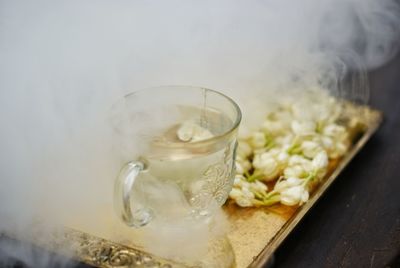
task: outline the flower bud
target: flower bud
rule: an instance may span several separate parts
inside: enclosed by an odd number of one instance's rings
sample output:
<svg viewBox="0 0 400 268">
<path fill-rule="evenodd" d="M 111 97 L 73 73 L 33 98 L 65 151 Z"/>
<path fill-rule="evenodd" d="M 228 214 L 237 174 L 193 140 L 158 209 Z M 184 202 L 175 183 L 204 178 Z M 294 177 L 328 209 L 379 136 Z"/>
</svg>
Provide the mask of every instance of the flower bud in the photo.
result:
<svg viewBox="0 0 400 268">
<path fill-rule="evenodd" d="M 304 182 L 303 181 L 303 180 L 296 177 L 288 177 L 290 178 L 286 179 L 287 182 L 290 187 L 299 185 Z"/>
<path fill-rule="evenodd" d="M 346 129 L 342 126 L 335 124 L 330 124 L 326 126 L 325 127 L 323 130 L 323 135 L 331 137 L 335 139 L 341 138 L 347 134 Z"/>
<path fill-rule="evenodd" d="M 334 147 L 334 143 L 332 139 L 333 138 L 331 138 L 327 136 L 322 136 L 321 139 L 322 144 L 325 149 L 330 150 Z"/>
<path fill-rule="evenodd" d="M 279 164 L 284 165 L 286 165 L 289 159 L 289 154 L 285 151 L 280 152 L 277 156 L 277 159 L 279 163 Z"/>
<path fill-rule="evenodd" d="M 288 164 L 289 166 L 296 165 L 304 165 L 309 163 L 311 161 L 307 159 L 300 155 L 292 155 L 289 159 Z"/>
<path fill-rule="evenodd" d="M 237 149 L 236 154 L 243 159 L 245 159 L 250 156 L 252 152 L 252 148 L 251 147 L 247 142 L 243 141 L 239 141 Z"/>
<path fill-rule="evenodd" d="M 322 149 L 322 148 L 318 143 L 311 141 L 305 141 L 301 144 L 302 154 L 308 158 L 314 158 Z"/>
<path fill-rule="evenodd" d="M 239 158 L 237 158 L 236 162 L 235 160 L 236 172 L 238 174 L 244 174 L 250 170 L 251 169 L 251 165 L 250 161 L 246 160 L 242 160 Z"/>
<path fill-rule="evenodd" d="M 244 169 L 240 163 L 239 161 L 235 161 L 236 173 L 239 174 L 243 174 L 245 173 Z"/>
<path fill-rule="evenodd" d="M 255 182 L 251 183 L 250 184 L 250 190 L 253 192 L 266 192 L 268 189 L 268 187 L 263 183 L 257 180 Z"/>
<path fill-rule="evenodd" d="M 237 204 L 238 205 L 242 207 L 249 207 L 253 206 L 253 204 L 251 200 L 241 197 L 237 199 L 235 199 L 235 201 Z"/>
<path fill-rule="evenodd" d="M 328 165 L 328 157 L 326 152 L 324 151 L 322 151 L 318 153 L 312 161 L 312 165 L 313 169 L 317 171 L 326 169 Z"/>
<path fill-rule="evenodd" d="M 300 165 L 296 165 L 292 166 L 289 166 L 285 168 L 283 174 L 284 172 L 284 177 L 288 178 L 291 177 L 302 177 L 306 176 L 306 172 L 307 173 L 304 168 Z"/>
<path fill-rule="evenodd" d="M 268 153 L 259 154 L 254 157 L 253 162 L 253 166 L 260 172 L 265 176 L 265 180 L 269 181 L 275 179 L 279 172 L 279 167 L 277 161 L 273 158 L 271 154 L 267 152 Z"/>
<path fill-rule="evenodd" d="M 280 192 L 288 188 L 299 185 L 304 181 L 296 177 L 290 177 L 290 178 L 283 180 L 278 181 L 275 185 L 274 190 Z"/>
<path fill-rule="evenodd" d="M 236 188 L 232 188 L 231 192 L 229 194 L 230 198 L 235 199 L 241 198 L 243 195 L 241 191 L 242 190 L 240 190 Z"/>
<path fill-rule="evenodd" d="M 278 136 L 274 138 L 275 143 L 281 145 L 282 147 L 282 149 L 287 149 L 289 148 L 291 143 L 292 143 L 294 137 L 292 133 L 287 133 L 286 135 Z"/>
<path fill-rule="evenodd" d="M 305 202 L 309 200 L 309 194 L 305 187 L 301 185 L 296 186 L 292 187 L 283 190 L 280 194 L 281 203 L 285 205 L 292 206 L 299 204 L 300 205 Z"/>
<path fill-rule="evenodd" d="M 257 149 L 258 148 L 263 148 L 266 144 L 267 142 L 265 134 L 262 132 L 261 132 L 257 131 L 259 132 L 254 132 L 251 137 L 250 142 L 250 143 L 252 147 Z"/>
<path fill-rule="evenodd" d="M 315 133 L 316 125 L 314 122 L 310 121 L 293 121 L 291 125 L 292 131 L 297 135 L 309 135 Z"/>
<path fill-rule="evenodd" d="M 248 189 L 250 188 L 244 187 L 242 189 L 242 195 L 248 199 L 254 199 L 255 197 L 254 193 L 250 191 L 252 190 Z"/>
<path fill-rule="evenodd" d="M 247 187 L 248 189 L 249 185 L 249 181 L 248 183 L 246 179 L 245 179 L 243 175 L 236 175 L 234 179 L 234 184 L 233 182 L 234 187 L 236 187 L 240 188 Z"/>
<path fill-rule="evenodd" d="M 207 129 L 202 127 L 196 123 L 192 121 L 187 121 L 183 123 L 182 123 L 178 130 L 177 131 L 177 136 L 181 141 L 188 142 L 192 142 L 204 140 L 213 137 L 212 133 Z"/>
<path fill-rule="evenodd" d="M 274 136 L 282 134 L 286 132 L 286 130 L 284 124 L 280 121 L 275 121 L 267 119 L 267 120 L 264 121 L 261 127 L 262 130 Z"/>
</svg>

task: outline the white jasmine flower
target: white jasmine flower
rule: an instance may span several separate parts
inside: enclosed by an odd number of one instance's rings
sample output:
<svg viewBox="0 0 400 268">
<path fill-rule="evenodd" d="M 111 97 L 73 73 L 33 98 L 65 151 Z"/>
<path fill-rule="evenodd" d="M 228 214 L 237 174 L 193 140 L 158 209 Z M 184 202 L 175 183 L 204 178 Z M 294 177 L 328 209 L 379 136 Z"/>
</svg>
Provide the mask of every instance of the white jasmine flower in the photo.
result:
<svg viewBox="0 0 400 268">
<path fill-rule="evenodd" d="M 287 130 L 286 126 L 284 125 L 282 121 L 277 121 L 266 119 L 263 123 L 261 127 L 262 130 L 274 136 L 283 134 L 288 131 Z"/>
<path fill-rule="evenodd" d="M 284 151 L 280 152 L 277 157 L 278 162 L 282 165 L 286 165 L 289 159 L 289 155 L 286 151 L 285 149 Z"/>
<path fill-rule="evenodd" d="M 302 154 L 308 158 L 314 158 L 322 149 L 322 148 L 318 143 L 311 141 L 304 141 L 301 145 Z"/>
<path fill-rule="evenodd" d="M 330 124 L 326 126 L 325 126 L 322 133 L 323 135 L 331 137 L 335 139 L 340 139 L 347 135 L 346 129 L 342 126 L 335 124 Z"/>
<path fill-rule="evenodd" d="M 191 140 L 194 134 L 194 123 L 192 122 L 186 122 L 182 124 L 177 131 L 177 135 L 180 140 L 186 142 Z"/>
<path fill-rule="evenodd" d="M 293 155 L 289 158 L 288 165 L 284 170 L 284 177 L 288 178 L 289 177 L 304 177 L 308 175 L 312 170 L 312 168 L 311 161 L 299 155 Z"/>
<path fill-rule="evenodd" d="M 245 172 L 244 168 L 243 167 L 240 163 L 239 161 L 235 161 L 236 173 L 239 174 L 244 174 Z"/>
<path fill-rule="evenodd" d="M 281 151 L 281 150 L 277 148 L 273 148 L 269 150 L 268 149 L 268 153 L 272 155 L 274 157 L 278 155 Z"/>
<path fill-rule="evenodd" d="M 255 180 L 255 181 L 249 184 L 249 189 L 254 193 L 261 193 L 266 194 L 266 192 L 268 189 L 268 187 L 263 183 L 257 180 Z"/>
<path fill-rule="evenodd" d="M 250 185 L 249 184 L 245 178 L 241 175 L 236 175 L 234 179 L 234 181 L 233 186 L 239 188 L 245 187 L 249 188 Z"/>
<path fill-rule="evenodd" d="M 331 150 L 329 150 L 329 156 L 331 159 L 335 159 L 340 157 L 344 155 L 348 150 L 349 146 L 349 144 L 345 142 L 336 142 Z"/>
<path fill-rule="evenodd" d="M 278 166 L 279 165 L 282 167 L 286 165 L 288 161 L 290 156 L 287 152 L 287 151 L 286 147 L 282 148 L 275 148 L 271 149 L 266 152 L 268 154 L 278 162 Z"/>
<path fill-rule="evenodd" d="M 234 188 L 232 188 L 231 193 L 230 191 L 229 196 L 233 199 L 237 199 L 242 197 L 243 195 L 240 189 Z"/>
<path fill-rule="evenodd" d="M 255 149 L 253 151 L 254 156 L 255 155 L 259 155 L 264 153 L 268 151 L 266 147 L 261 148 Z"/>
<path fill-rule="evenodd" d="M 327 136 L 321 136 L 320 140 L 321 140 L 322 145 L 325 149 L 330 150 L 334 147 L 334 143 L 332 139 L 333 138 L 331 138 Z"/>
<path fill-rule="evenodd" d="M 244 177 L 241 175 L 236 175 L 234 179 L 233 186 L 234 187 L 241 187 L 241 177 Z"/>
<path fill-rule="evenodd" d="M 281 180 L 276 183 L 274 189 L 275 190 L 279 192 L 291 187 L 299 185 L 303 183 L 303 180 L 296 177 L 290 177 L 287 179 Z"/>
<path fill-rule="evenodd" d="M 326 151 L 328 153 L 328 157 L 331 159 L 335 159 L 342 156 L 348 151 L 350 144 L 346 134 L 346 135 L 342 136 L 341 139 L 331 137 L 327 136 L 320 136 L 319 139 L 321 142 L 322 146 Z"/>
<path fill-rule="evenodd" d="M 183 123 L 182 123 L 178 130 L 177 131 L 177 136 L 181 141 L 188 142 L 192 142 L 204 140 L 213 137 L 212 133 L 207 129 L 202 127 L 195 122 L 191 121 L 187 121 Z"/>
<path fill-rule="evenodd" d="M 319 170 L 326 169 L 328 166 L 328 162 L 329 164 L 327 153 L 324 151 L 320 151 L 315 157 L 312 161 L 312 165 L 313 169 L 318 171 Z"/>
<path fill-rule="evenodd" d="M 254 193 L 249 189 L 251 188 L 244 187 L 241 189 L 242 191 L 243 196 L 247 198 L 248 199 L 254 199 L 255 197 Z"/>
<path fill-rule="evenodd" d="M 309 197 L 309 193 L 308 192 L 303 185 L 299 185 L 297 186 L 291 187 L 286 189 L 281 192 L 280 193 L 280 200 L 282 204 L 287 205 L 289 206 L 300 205 L 308 201 Z"/>
<path fill-rule="evenodd" d="M 259 172 L 263 174 L 266 181 L 270 181 L 274 179 L 278 176 L 280 170 L 279 167 L 278 163 L 271 153 L 265 152 L 267 153 L 259 154 L 255 155 L 255 156 L 253 160 L 253 165 L 256 170 L 255 172 Z"/>
<path fill-rule="evenodd" d="M 312 164 L 316 178 L 321 179 L 324 177 L 327 171 L 328 166 L 329 162 L 327 153 L 325 151 L 321 151 L 321 152 L 317 154 L 315 158 L 312 160 Z"/>
<path fill-rule="evenodd" d="M 304 181 L 303 180 L 296 177 L 291 177 L 287 179 L 286 178 L 287 183 L 291 186 L 295 186 L 300 184 Z"/>
<path fill-rule="evenodd" d="M 229 195 L 231 199 L 235 200 L 236 203 L 240 206 L 245 207 L 249 207 L 253 205 L 252 199 L 254 198 L 254 194 L 250 192 L 247 188 L 243 188 L 248 190 L 233 188 L 230 193 Z"/>
<path fill-rule="evenodd" d="M 278 136 L 274 138 L 275 143 L 283 147 L 289 147 L 291 144 L 294 138 L 293 134 L 291 133 L 289 133 L 283 136 Z"/>
<path fill-rule="evenodd" d="M 297 135 L 303 136 L 306 135 L 314 134 L 316 129 L 316 125 L 315 122 L 311 121 L 298 121 L 296 120 L 291 123 L 291 125 L 292 131 Z"/>
<path fill-rule="evenodd" d="M 308 165 L 310 162 L 311 161 L 307 159 L 300 155 L 294 155 L 290 156 L 288 163 L 289 166 L 298 165 Z"/>
<path fill-rule="evenodd" d="M 307 173 L 304 168 L 300 165 L 297 165 L 293 166 L 289 166 L 284 169 L 283 173 L 284 177 L 288 178 L 289 177 L 303 177 L 307 176 Z"/>
<path fill-rule="evenodd" d="M 348 133 L 345 127 L 332 123 L 330 123 L 323 128 L 322 135 L 320 136 L 321 144 L 327 151 L 329 158 L 335 159 L 344 155 L 348 151 L 350 144 L 349 140 Z"/>
<path fill-rule="evenodd" d="M 247 199 L 242 197 L 235 199 L 236 204 L 237 204 L 242 207 L 252 207 L 253 205 L 253 204 L 252 200 Z"/>
<path fill-rule="evenodd" d="M 239 156 L 243 159 L 245 159 L 251 155 L 252 153 L 252 149 L 250 145 L 245 141 L 239 141 L 236 153 L 238 157 Z"/>
<path fill-rule="evenodd" d="M 246 160 L 242 162 L 242 166 L 243 166 L 246 172 L 248 172 L 252 167 L 252 165 L 250 161 L 246 159 Z"/>
<path fill-rule="evenodd" d="M 265 134 L 263 132 L 257 131 L 252 134 L 250 140 L 250 145 L 254 148 L 262 148 L 266 145 L 267 141 Z"/>
<path fill-rule="evenodd" d="M 236 173 L 240 174 L 244 174 L 250 170 L 251 169 L 251 165 L 250 161 L 246 159 L 247 160 L 242 160 L 242 159 L 238 157 L 235 162 L 236 169 Z"/>
<path fill-rule="evenodd" d="M 290 177 L 290 178 L 278 181 L 275 186 L 273 191 L 279 192 L 280 196 L 281 203 L 290 206 L 300 204 L 300 205 L 308 200 L 309 196 L 308 190 L 306 188 L 304 183 L 305 181 L 296 177 Z"/>
<path fill-rule="evenodd" d="M 283 145 L 281 149 L 281 151 L 286 152 L 288 152 L 292 146 L 292 143 L 294 142 L 291 141 L 289 142 L 288 143 Z"/>
<path fill-rule="evenodd" d="M 318 98 L 313 105 L 313 114 L 315 119 L 319 122 L 323 122 L 324 124 L 328 124 L 332 122 L 337 121 L 336 120 L 340 114 L 340 105 L 337 104 L 336 100 L 327 93 L 320 96 L 318 96 Z"/>
</svg>

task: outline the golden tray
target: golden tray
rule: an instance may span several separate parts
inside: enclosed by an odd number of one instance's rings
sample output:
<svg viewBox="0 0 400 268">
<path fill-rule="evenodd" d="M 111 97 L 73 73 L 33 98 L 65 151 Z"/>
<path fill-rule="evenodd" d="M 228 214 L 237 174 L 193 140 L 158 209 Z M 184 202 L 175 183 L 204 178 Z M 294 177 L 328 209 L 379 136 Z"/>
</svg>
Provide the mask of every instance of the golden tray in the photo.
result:
<svg viewBox="0 0 400 268">
<path fill-rule="evenodd" d="M 236 267 L 263 267 L 268 261 L 278 247 L 296 226 L 343 170 L 366 143 L 378 128 L 382 121 L 382 113 L 369 107 L 350 104 L 352 110 L 361 118 L 362 126 L 353 137 L 353 144 L 347 155 L 335 163 L 326 177 L 313 192 L 309 200 L 303 205 L 299 207 L 289 207 L 282 205 L 275 205 L 270 207 L 256 208 L 241 208 L 229 204 L 224 207 L 233 229 L 227 234 L 231 244 L 236 258 Z M 158 257 L 134 248 L 122 245 L 79 231 L 71 229 L 58 236 L 51 245 L 44 246 L 56 252 L 68 252 L 74 254 L 76 259 L 87 264 L 98 267 L 160 267 L 164 268 L 185 267 L 184 265 Z"/>
</svg>

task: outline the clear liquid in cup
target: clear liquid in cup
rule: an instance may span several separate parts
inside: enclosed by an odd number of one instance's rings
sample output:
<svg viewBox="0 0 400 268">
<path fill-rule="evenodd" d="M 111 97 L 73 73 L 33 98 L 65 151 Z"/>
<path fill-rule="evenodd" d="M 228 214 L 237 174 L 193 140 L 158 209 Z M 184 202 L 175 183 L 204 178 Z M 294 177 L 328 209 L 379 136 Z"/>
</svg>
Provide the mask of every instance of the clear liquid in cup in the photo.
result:
<svg viewBox="0 0 400 268">
<path fill-rule="evenodd" d="M 222 205 L 226 200 L 233 183 L 233 155 L 236 143 L 236 139 L 230 136 L 206 142 L 206 140 L 221 135 L 231 128 L 233 122 L 225 115 L 215 110 L 191 107 L 182 107 L 183 115 L 182 123 L 171 126 L 161 135 L 155 138 L 150 148 L 148 155 L 144 156 L 148 170 L 139 176 L 135 195 L 141 195 L 142 203 L 153 210 L 156 216 L 165 219 L 212 215 L 214 210 Z M 204 130 L 205 138 L 201 144 L 195 144 L 202 140 L 198 134 L 195 140 L 182 141 L 178 135 L 179 131 L 186 123 L 195 124 L 200 127 L 200 133 Z"/>
</svg>

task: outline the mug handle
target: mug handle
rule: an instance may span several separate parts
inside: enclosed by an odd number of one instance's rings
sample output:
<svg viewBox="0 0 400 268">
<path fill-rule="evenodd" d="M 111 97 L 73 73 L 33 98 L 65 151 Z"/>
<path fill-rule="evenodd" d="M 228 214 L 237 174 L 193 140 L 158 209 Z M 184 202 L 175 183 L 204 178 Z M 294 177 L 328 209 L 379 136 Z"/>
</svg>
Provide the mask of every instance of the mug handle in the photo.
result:
<svg viewBox="0 0 400 268">
<path fill-rule="evenodd" d="M 140 173 L 145 170 L 145 164 L 140 161 L 131 161 L 125 165 L 121 170 L 118 176 L 114 186 L 114 207 L 118 215 L 123 221 L 123 222 L 129 226 L 138 228 L 147 225 L 152 219 L 154 215 L 152 210 L 141 205 L 137 208 L 132 210 L 131 205 L 131 197 L 133 188 L 136 180 Z"/>
</svg>

